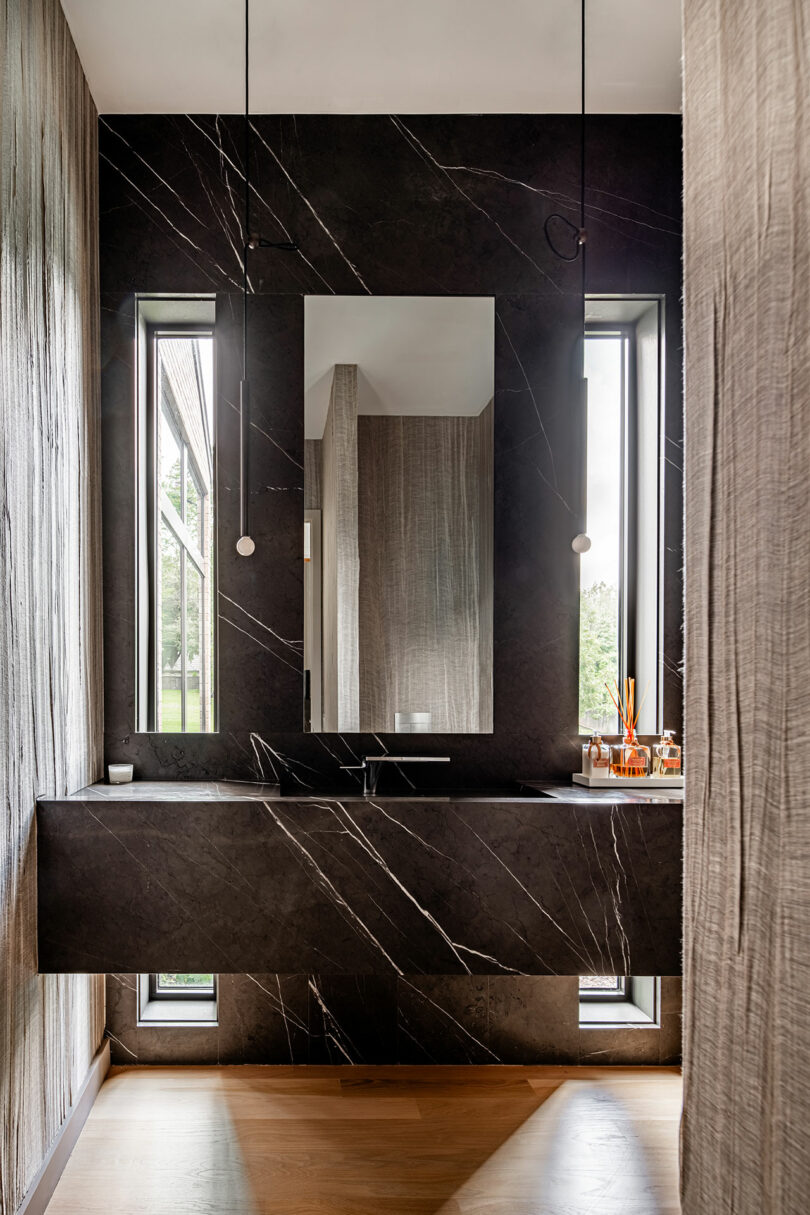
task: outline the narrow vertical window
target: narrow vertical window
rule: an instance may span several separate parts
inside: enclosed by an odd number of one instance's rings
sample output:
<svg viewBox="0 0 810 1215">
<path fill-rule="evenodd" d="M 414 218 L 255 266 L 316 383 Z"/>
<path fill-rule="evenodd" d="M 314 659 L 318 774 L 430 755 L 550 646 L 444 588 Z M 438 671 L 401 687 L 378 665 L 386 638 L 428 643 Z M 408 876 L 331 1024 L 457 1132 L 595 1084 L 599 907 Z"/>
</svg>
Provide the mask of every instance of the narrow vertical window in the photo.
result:
<svg viewBox="0 0 810 1215">
<path fill-rule="evenodd" d="M 607 688 L 633 676 L 642 706 L 638 732 L 650 734 L 659 729 L 662 682 L 661 611 L 660 592 L 662 549 L 661 453 L 660 444 L 663 410 L 663 301 L 658 297 L 588 297 L 586 308 L 584 371 L 587 387 L 586 529 L 592 547 L 580 557 L 580 624 L 579 731 L 614 736 L 621 727 Z"/>
<path fill-rule="evenodd" d="M 622 565 L 624 514 L 623 487 L 625 467 L 624 452 L 626 410 L 628 339 L 621 333 L 590 330 L 585 338 L 585 374 L 587 382 L 587 533 L 591 540 L 591 549 L 580 558 L 580 732 L 616 733 L 618 726 L 617 715 L 606 686 L 620 680 L 622 666 L 620 601 L 622 596 Z"/>
<path fill-rule="evenodd" d="M 154 460 L 152 515 L 154 522 L 155 551 L 153 559 L 153 636 L 149 698 L 154 730 L 165 733 L 204 732 L 214 730 L 213 609 L 214 464 L 213 459 L 213 334 L 209 331 L 190 332 L 155 329 L 151 340 L 152 428 Z"/>
</svg>

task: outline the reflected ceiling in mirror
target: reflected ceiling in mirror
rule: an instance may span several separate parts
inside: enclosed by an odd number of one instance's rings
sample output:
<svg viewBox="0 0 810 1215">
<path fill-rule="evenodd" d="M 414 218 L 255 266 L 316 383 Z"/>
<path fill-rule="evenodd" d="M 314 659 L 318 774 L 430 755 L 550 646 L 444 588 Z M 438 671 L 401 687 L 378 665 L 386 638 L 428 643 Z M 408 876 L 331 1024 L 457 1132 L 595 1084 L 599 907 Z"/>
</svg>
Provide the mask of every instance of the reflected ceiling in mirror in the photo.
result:
<svg viewBox="0 0 810 1215">
<path fill-rule="evenodd" d="M 305 299 L 305 612 L 305 728 L 330 732 L 490 732 L 492 728 L 492 589 L 494 300 L 490 297 L 329 297 Z"/>
</svg>

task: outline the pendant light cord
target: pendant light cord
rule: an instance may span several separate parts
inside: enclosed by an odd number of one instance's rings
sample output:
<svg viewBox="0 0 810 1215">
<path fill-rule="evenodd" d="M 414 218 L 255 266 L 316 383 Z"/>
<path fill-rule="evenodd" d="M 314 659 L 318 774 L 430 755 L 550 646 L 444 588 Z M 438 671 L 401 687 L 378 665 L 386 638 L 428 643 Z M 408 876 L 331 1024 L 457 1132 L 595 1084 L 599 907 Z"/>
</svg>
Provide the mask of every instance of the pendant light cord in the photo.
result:
<svg viewBox="0 0 810 1215">
<path fill-rule="evenodd" d="M 577 237 L 578 251 L 581 256 L 581 284 L 583 311 L 583 332 L 585 317 L 586 260 L 585 194 L 586 166 L 586 0 L 581 0 L 581 41 L 580 54 L 581 76 L 580 145 L 580 230 Z"/>
<path fill-rule="evenodd" d="M 244 180 L 245 186 L 243 248 L 243 356 L 242 379 L 247 380 L 247 305 L 248 283 L 248 252 L 250 245 L 250 136 L 249 113 L 249 0 L 245 0 L 245 9 L 244 32 L 245 36 L 244 55 Z"/>
<path fill-rule="evenodd" d="M 249 99 L 249 0 L 245 0 L 245 61 L 244 168 L 245 195 L 244 200 L 243 268 L 242 284 L 243 296 L 242 375 L 240 386 L 240 454 L 239 537 L 236 547 L 240 556 L 247 557 L 255 551 L 255 544 L 249 533 L 249 514 L 250 496 L 249 473 L 250 413 L 250 390 L 247 376 L 248 366 L 248 256 L 251 245 L 250 220 L 250 122 Z"/>
<path fill-rule="evenodd" d="M 585 173 L 586 151 L 586 32 L 585 13 L 586 0 L 581 0 L 581 45 L 580 49 L 581 79 L 580 135 L 580 229 L 584 234 L 585 226 Z"/>
<path fill-rule="evenodd" d="M 586 0 L 581 0 L 580 57 L 581 76 L 580 83 L 580 183 L 579 228 L 565 216 L 557 212 L 548 215 L 544 223 L 544 230 L 547 242 L 555 256 L 561 260 L 572 262 L 582 257 L 582 287 L 584 296 L 585 276 L 585 247 L 587 236 L 585 225 L 585 184 L 586 162 Z M 555 243 L 552 233 L 552 225 L 554 221 L 570 232 L 575 245 L 573 253 L 564 252 Z"/>
</svg>

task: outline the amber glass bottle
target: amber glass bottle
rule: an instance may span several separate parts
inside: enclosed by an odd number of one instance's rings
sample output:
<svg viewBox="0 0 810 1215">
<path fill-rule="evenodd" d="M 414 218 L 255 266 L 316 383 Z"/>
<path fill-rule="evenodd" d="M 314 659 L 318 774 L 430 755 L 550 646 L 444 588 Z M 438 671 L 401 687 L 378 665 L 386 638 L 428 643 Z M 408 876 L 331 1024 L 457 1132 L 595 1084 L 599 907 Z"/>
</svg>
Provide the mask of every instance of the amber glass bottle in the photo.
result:
<svg viewBox="0 0 810 1215">
<path fill-rule="evenodd" d="M 640 743 L 634 731 L 626 733 L 622 742 L 613 745 L 611 752 L 611 776 L 626 779 L 646 777 L 650 774 L 650 765 L 651 757 L 650 748 Z"/>
<path fill-rule="evenodd" d="M 674 742 L 672 730 L 664 730 L 659 742 L 653 745 L 653 775 L 657 777 L 665 777 L 680 776 L 682 768 L 681 757 L 681 748 Z"/>
</svg>

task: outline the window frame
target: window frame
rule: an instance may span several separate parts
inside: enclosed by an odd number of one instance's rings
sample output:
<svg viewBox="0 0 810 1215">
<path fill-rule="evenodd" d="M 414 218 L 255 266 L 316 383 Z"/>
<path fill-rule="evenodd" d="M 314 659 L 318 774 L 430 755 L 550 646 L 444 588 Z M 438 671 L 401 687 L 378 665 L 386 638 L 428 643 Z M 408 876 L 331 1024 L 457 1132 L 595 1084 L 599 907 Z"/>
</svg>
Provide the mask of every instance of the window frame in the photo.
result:
<svg viewBox="0 0 810 1215">
<path fill-rule="evenodd" d="M 614 991 L 603 989 L 584 989 L 579 985 L 578 992 L 580 1002 L 620 1003 L 632 1002 L 632 979 L 625 976 L 615 976 L 621 986 Z M 579 978 L 591 978 L 600 976 L 582 976 Z"/>
<path fill-rule="evenodd" d="M 148 1003 L 168 1001 L 194 1001 L 217 1002 L 217 975 L 213 973 L 211 986 L 204 988 L 179 988 L 167 989 L 160 986 L 158 973 L 148 973 Z"/>
<path fill-rule="evenodd" d="M 630 507 L 638 500 L 638 397 L 636 387 L 636 338 L 635 325 L 627 322 L 590 322 L 585 323 L 585 340 L 621 339 L 621 413 L 620 530 L 618 609 L 618 665 L 619 685 L 636 670 L 636 631 L 638 574 L 637 567 L 637 512 Z"/>
<path fill-rule="evenodd" d="M 625 1029 L 637 1029 L 643 1027 L 655 1029 L 661 1029 L 662 989 L 662 976 L 625 976 L 624 995 L 620 999 L 611 993 L 599 994 L 580 991 L 578 1000 L 580 1029 L 585 1031 L 602 1028 Z"/>
<path fill-rule="evenodd" d="M 622 375 L 619 586 L 618 591 L 618 673 L 620 686 L 624 678 L 632 675 L 642 696 L 649 685 L 638 726 L 639 734 L 656 734 L 662 729 L 665 670 L 663 648 L 664 624 L 664 556 L 666 543 L 663 464 L 665 457 L 665 298 L 664 294 L 587 294 L 582 344 L 605 336 L 622 337 Z M 588 468 L 587 463 L 587 378 L 585 386 L 583 497 L 583 530 L 587 529 Z M 582 739 L 592 732 L 584 725 L 577 709 L 577 730 Z M 617 721 L 617 737 L 622 733 L 621 723 Z"/>
<path fill-rule="evenodd" d="M 146 349 L 145 439 L 146 489 L 145 518 L 148 542 L 145 560 L 148 583 L 148 629 L 146 689 L 138 682 L 139 693 L 146 696 L 146 732 L 157 732 L 158 711 L 161 671 L 157 642 L 158 636 L 160 526 L 164 518 L 181 551 L 180 588 L 181 633 L 183 640 L 181 658 L 181 733 L 186 734 L 187 708 L 186 563 L 190 558 L 201 577 L 203 603 L 209 602 L 209 628 L 200 622 L 200 667 L 209 666 L 212 704 L 210 730 L 200 729 L 199 733 L 214 733 L 217 728 L 217 658 L 218 634 L 215 609 L 217 584 L 216 505 L 216 437 L 204 426 L 205 441 L 212 472 L 210 493 L 200 493 L 204 529 L 206 517 L 211 530 L 211 547 L 208 579 L 205 574 L 205 557 L 173 505 L 159 487 L 158 450 L 158 431 L 162 409 L 158 371 L 158 345 L 161 338 L 208 337 L 213 342 L 214 380 L 216 385 L 216 336 L 214 322 L 147 322 L 145 327 Z M 191 477 L 199 490 L 205 479 L 197 466 L 180 418 L 175 414 L 167 419 L 180 450 L 182 465 L 181 483 L 185 495 L 186 477 Z"/>
</svg>

